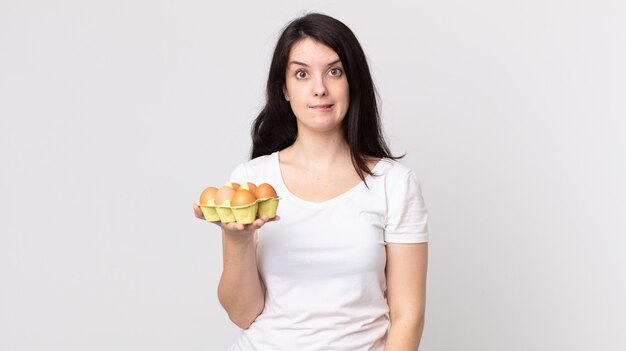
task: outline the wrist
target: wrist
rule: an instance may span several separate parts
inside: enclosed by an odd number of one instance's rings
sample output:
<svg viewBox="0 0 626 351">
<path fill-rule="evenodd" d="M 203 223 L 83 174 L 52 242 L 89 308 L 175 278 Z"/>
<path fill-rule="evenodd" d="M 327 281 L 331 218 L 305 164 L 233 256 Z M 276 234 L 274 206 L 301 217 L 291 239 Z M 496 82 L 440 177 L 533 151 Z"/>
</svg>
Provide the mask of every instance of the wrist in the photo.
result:
<svg viewBox="0 0 626 351">
<path fill-rule="evenodd" d="M 236 245 L 246 246 L 254 242 L 254 231 L 234 231 L 223 228 L 222 232 L 223 234 L 223 239 L 224 243 Z"/>
</svg>

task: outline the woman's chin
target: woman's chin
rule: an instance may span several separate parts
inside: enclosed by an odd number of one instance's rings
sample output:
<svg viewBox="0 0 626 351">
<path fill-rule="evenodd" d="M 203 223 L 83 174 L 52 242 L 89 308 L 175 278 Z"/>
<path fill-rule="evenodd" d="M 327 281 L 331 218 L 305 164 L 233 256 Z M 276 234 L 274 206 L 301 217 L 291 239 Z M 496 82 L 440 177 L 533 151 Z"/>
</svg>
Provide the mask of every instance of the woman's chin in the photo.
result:
<svg viewBox="0 0 626 351">
<path fill-rule="evenodd" d="M 307 130 L 311 132 L 320 133 L 329 133 L 341 131 L 342 125 L 342 120 L 327 116 L 315 116 L 307 123 L 303 123 L 299 121 L 298 126 L 298 130 L 301 131 Z"/>
</svg>

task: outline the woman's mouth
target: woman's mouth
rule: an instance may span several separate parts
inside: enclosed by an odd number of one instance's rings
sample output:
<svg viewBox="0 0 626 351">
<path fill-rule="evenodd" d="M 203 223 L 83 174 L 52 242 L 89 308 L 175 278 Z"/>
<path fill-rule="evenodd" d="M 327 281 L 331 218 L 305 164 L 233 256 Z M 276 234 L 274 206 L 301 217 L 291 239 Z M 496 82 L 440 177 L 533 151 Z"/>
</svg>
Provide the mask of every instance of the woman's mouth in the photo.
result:
<svg viewBox="0 0 626 351">
<path fill-rule="evenodd" d="M 316 105 L 310 106 L 310 108 L 320 111 L 325 112 L 330 111 L 334 105 L 332 104 L 320 104 Z"/>
</svg>

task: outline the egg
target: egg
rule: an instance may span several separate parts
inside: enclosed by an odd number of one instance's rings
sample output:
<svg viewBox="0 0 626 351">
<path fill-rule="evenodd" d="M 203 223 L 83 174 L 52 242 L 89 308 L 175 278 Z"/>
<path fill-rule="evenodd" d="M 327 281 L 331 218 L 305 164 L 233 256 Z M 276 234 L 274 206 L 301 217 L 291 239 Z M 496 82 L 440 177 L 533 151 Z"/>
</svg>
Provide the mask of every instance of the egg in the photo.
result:
<svg viewBox="0 0 626 351">
<path fill-rule="evenodd" d="M 227 182 L 225 185 L 234 189 L 234 190 L 238 190 L 241 187 L 239 183 L 233 182 Z"/>
<path fill-rule="evenodd" d="M 206 187 L 202 192 L 200 198 L 200 202 L 198 202 L 202 205 L 206 205 L 207 203 L 210 199 L 214 199 L 218 190 L 216 187 Z"/>
<path fill-rule="evenodd" d="M 223 202 L 227 200 L 231 200 L 232 196 L 234 195 L 235 191 L 234 189 L 228 186 L 224 186 L 218 189 L 215 196 L 215 201 L 216 205 L 221 206 Z"/>
<path fill-rule="evenodd" d="M 249 182 L 247 182 L 242 185 L 242 188 L 249 190 L 253 195 L 258 187 L 253 183 Z"/>
<path fill-rule="evenodd" d="M 261 183 L 263 184 L 258 185 L 256 191 L 255 190 L 255 195 L 258 199 L 273 198 L 277 197 L 276 191 L 275 190 L 270 184 L 266 183 Z"/>
<path fill-rule="evenodd" d="M 245 206 L 253 203 L 257 200 L 255 196 L 251 191 L 241 188 L 237 190 L 236 190 L 231 199 L 231 206 L 235 207 L 238 206 Z"/>
</svg>

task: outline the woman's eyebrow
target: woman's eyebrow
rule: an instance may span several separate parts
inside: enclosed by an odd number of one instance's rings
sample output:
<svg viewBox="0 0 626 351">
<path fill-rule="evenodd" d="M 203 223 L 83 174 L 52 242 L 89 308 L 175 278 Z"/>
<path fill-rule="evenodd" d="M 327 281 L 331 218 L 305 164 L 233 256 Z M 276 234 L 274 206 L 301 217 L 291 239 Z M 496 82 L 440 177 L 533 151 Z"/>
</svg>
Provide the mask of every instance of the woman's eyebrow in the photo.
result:
<svg viewBox="0 0 626 351">
<path fill-rule="evenodd" d="M 289 66 L 294 64 L 297 65 L 303 66 L 305 67 L 309 67 L 307 64 L 299 61 L 294 61 L 296 60 L 289 62 Z M 327 66 L 331 66 L 341 62 L 341 60 L 339 59 L 335 59 L 337 60 L 331 62 L 327 64 Z"/>
<path fill-rule="evenodd" d="M 341 62 L 341 61 L 339 58 L 334 61 L 329 63 L 327 66 L 331 66 Z"/>
<path fill-rule="evenodd" d="M 308 65 L 302 62 L 296 61 L 292 61 L 289 63 L 289 67 L 290 66 L 294 64 L 306 67 L 308 67 Z"/>
</svg>

